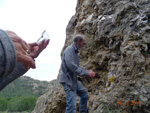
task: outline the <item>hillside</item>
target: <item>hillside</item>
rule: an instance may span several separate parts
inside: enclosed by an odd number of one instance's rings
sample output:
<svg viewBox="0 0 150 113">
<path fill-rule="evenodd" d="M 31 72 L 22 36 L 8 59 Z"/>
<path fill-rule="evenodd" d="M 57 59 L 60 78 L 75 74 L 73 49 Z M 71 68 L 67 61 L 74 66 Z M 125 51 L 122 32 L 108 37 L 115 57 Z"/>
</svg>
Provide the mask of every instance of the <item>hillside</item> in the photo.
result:
<svg viewBox="0 0 150 113">
<path fill-rule="evenodd" d="M 94 70 L 97 76 L 92 79 L 87 77 L 79 78 L 80 80 L 88 90 L 89 94 L 89 98 L 88 105 L 89 113 L 150 113 L 150 56 L 149 52 L 150 50 L 150 0 L 78 0 L 77 4 L 76 11 L 75 15 L 71 18 L 66 29 L 66 40 L 62 52 L 63 53 L 64 49 L 73 42 L 73 38 L 77 33 L 84 34 L 87 42 L 87 45 L 81 50 L 79 54 L 80 58 L 80 64 L 83 68 Z M 63 89 L 61 85 L 57 84 L 52 90 L 43 95 L 39 98 L 33 113 L 64 113 L 66 105 L 65 94 Z M 110 73 L 117 76 L 114 82 L 110 82 L 108 75 Z M 79 105 L 79 101 L 77 101 L 77 105 Z"/>
<path fill-rule="evenodd" d="M 44 81 L 35 80 L 29 77 L 25 76 L 21 76 L 21 77 L 17 79 L 10 84 L 0 92 L 0 98 L 3 97 L 14 97 L 18 96 L 16 97 L 24 96 L 28 97 L 33 96 L 38 97 L 45 93 L 49 90 L 50 90 L 50 89 L 53 84 L 53 83 L 55 80 L 50 82 Z"/>
<path fill-rule="evenodd" d="M 53 86 L 56 80 L 50 81 L 51 82 L 35 80 L 31 78 L 26 76 L 22 76 L 11 83 L 5 88 L 1 91 L 0 92 L 0 112 L 6 112 L 4 111 L 11 112 L 23 112 L 25 111 L 29 113 L 30 112 L 33 110 L 36 104 L 37 98 L 39 97 L 48 91 L 52 89 L 50 88 L 55 86 Z"/>
</svg>

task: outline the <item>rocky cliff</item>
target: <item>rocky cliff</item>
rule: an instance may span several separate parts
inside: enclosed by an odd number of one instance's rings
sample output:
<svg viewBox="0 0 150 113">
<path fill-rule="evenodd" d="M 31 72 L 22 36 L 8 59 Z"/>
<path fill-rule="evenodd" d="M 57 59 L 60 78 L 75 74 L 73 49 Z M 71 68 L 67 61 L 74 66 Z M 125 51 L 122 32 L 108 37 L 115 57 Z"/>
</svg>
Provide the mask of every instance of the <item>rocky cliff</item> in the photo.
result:
<svg viewBox="0 0 150 113">
<path fill-rule="evenodd" d="M 87 77 L 79 78 L 88 90 L 89 94 L 88 108 L 90 113 L 149 113 L 150 111 L 150 0 L 78 0 L 75 15 L 71 19 L 66 29 L 66 39 L 64 47 L 62 50 L 62 53 L 67 46 L 71 44 L 75 35 L 79 33 L 84 34 L 87 42 L 87 45 L 81 50 L 79 54 L 80 58 L 80 65 L 85 68 L 94 70 L 96 74 L 95 78 L 92 79 Z M 44 95 L 40 97 L 33 113 L 64 113 L 65 109 L 65 94 L 62 87 L 56 82 L 55 88 Z M 116 75 L 114 82 L 109 82 L 108 74 Z M 77 104 L 80 102 L 78 100 Z"/>
</svg>

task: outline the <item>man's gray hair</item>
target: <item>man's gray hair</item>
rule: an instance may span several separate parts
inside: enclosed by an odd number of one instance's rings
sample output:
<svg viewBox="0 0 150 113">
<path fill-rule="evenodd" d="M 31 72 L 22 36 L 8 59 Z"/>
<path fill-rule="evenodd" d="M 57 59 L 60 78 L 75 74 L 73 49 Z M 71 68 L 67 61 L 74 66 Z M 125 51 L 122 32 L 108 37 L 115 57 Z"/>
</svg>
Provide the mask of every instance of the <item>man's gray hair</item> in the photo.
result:
<svg viewBox="0 0 150 113">
<path fill-rule="evenodd" d="M 76 35 L 74 38 L 74 40 L 75 44 L 78 40 L 81 41 L 83 40 L 84 36 L 82 35 Z"/>
</svg>

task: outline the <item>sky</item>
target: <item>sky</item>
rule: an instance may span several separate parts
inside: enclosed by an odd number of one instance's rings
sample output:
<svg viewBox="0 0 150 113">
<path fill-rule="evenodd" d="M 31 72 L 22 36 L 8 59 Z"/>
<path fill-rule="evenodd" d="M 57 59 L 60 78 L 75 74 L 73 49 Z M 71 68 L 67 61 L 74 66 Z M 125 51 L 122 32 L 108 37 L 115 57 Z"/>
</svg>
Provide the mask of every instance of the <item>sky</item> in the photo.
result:
<svg viewBox="0 0 150 113">
<path fill-rule="evenodd" d="M 61 61 L 60 54 L 64 44 L 66 36 L 66 27 L 68 23 L 71 18 L 75 13 L 76 3 L 77 5 L 77 0 L 0 0 L 0 15 L 1 13 L 0 22 L 0 29 L 13 31 L 24 40 L 28 43 L 35 42 L 36 42 L 41 35 L 44 30 L 46 30 L 50 37 L 50 42 L 46 49 L 40 54 L 38 58 L 34 59 L 36 60 L 36 69 L 30 69 L 25 75 L 33 78 L 39 80 L 43 80 L 50 81 L 57 78 L 58 73 L 60 68 Z"/>
</svg>

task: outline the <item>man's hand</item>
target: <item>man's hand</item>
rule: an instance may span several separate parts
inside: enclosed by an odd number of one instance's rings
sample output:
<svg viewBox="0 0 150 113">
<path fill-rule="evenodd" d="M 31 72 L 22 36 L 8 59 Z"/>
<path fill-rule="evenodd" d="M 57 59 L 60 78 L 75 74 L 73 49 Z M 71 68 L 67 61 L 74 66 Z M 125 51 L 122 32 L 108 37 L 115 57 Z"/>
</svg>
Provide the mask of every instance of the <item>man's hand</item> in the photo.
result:
<svg viewBox="0 0 150 113">
<path fill-rule="evenodd" d="M 29 52 L 30 50 L 29 56 L 33 58 L 37 58 L 42 51 L 46 48 L 49 43 L 50 39 L 45 40 L 41 41 L 38 45 L 35 41 L 35 43 L 31 43 L 27 44 L 29 45 Z"/>
<path fill-rule="evenodd" d="M 29 50 L 29 48 L 28 44 L 15 33 L 12 31 L 7 30 L 5 31 L 11 39 L 15 48 L 17 59 L 18 62 L 22 62 L 27 70 L 28 69 L 30 68 L 28 67 L 35 68 L 36 68 L 34 60 L 27 54 L 27 50 Z"/>
<path fill-rule="evenodd" d="M 35 62 L 34 62 L 33 58 L 37 58 L 42 51 L 46 48 L 49 43 L 50 39 L 44 40 L 38 44 L 36 42 L 27 44 L 25 41 L 18 36 L 17 35 L 17 34 L 12 31 L 7 30 L 5 31 L 11 39 L 14 45 L 16 51 L 17 59 L 18 62 L 22 62 L 27 70 L 28 69 L 30 68 L 30 67 L 34 69 L 35 68 L 36 68 Z"/>
<path fill-rule="evenodd" d="M 94 72 L 91 70 L 87 71 L 89 72 L 89 75 L 92 79 L 95 75 L 95 72 Z"/>
</svg>

